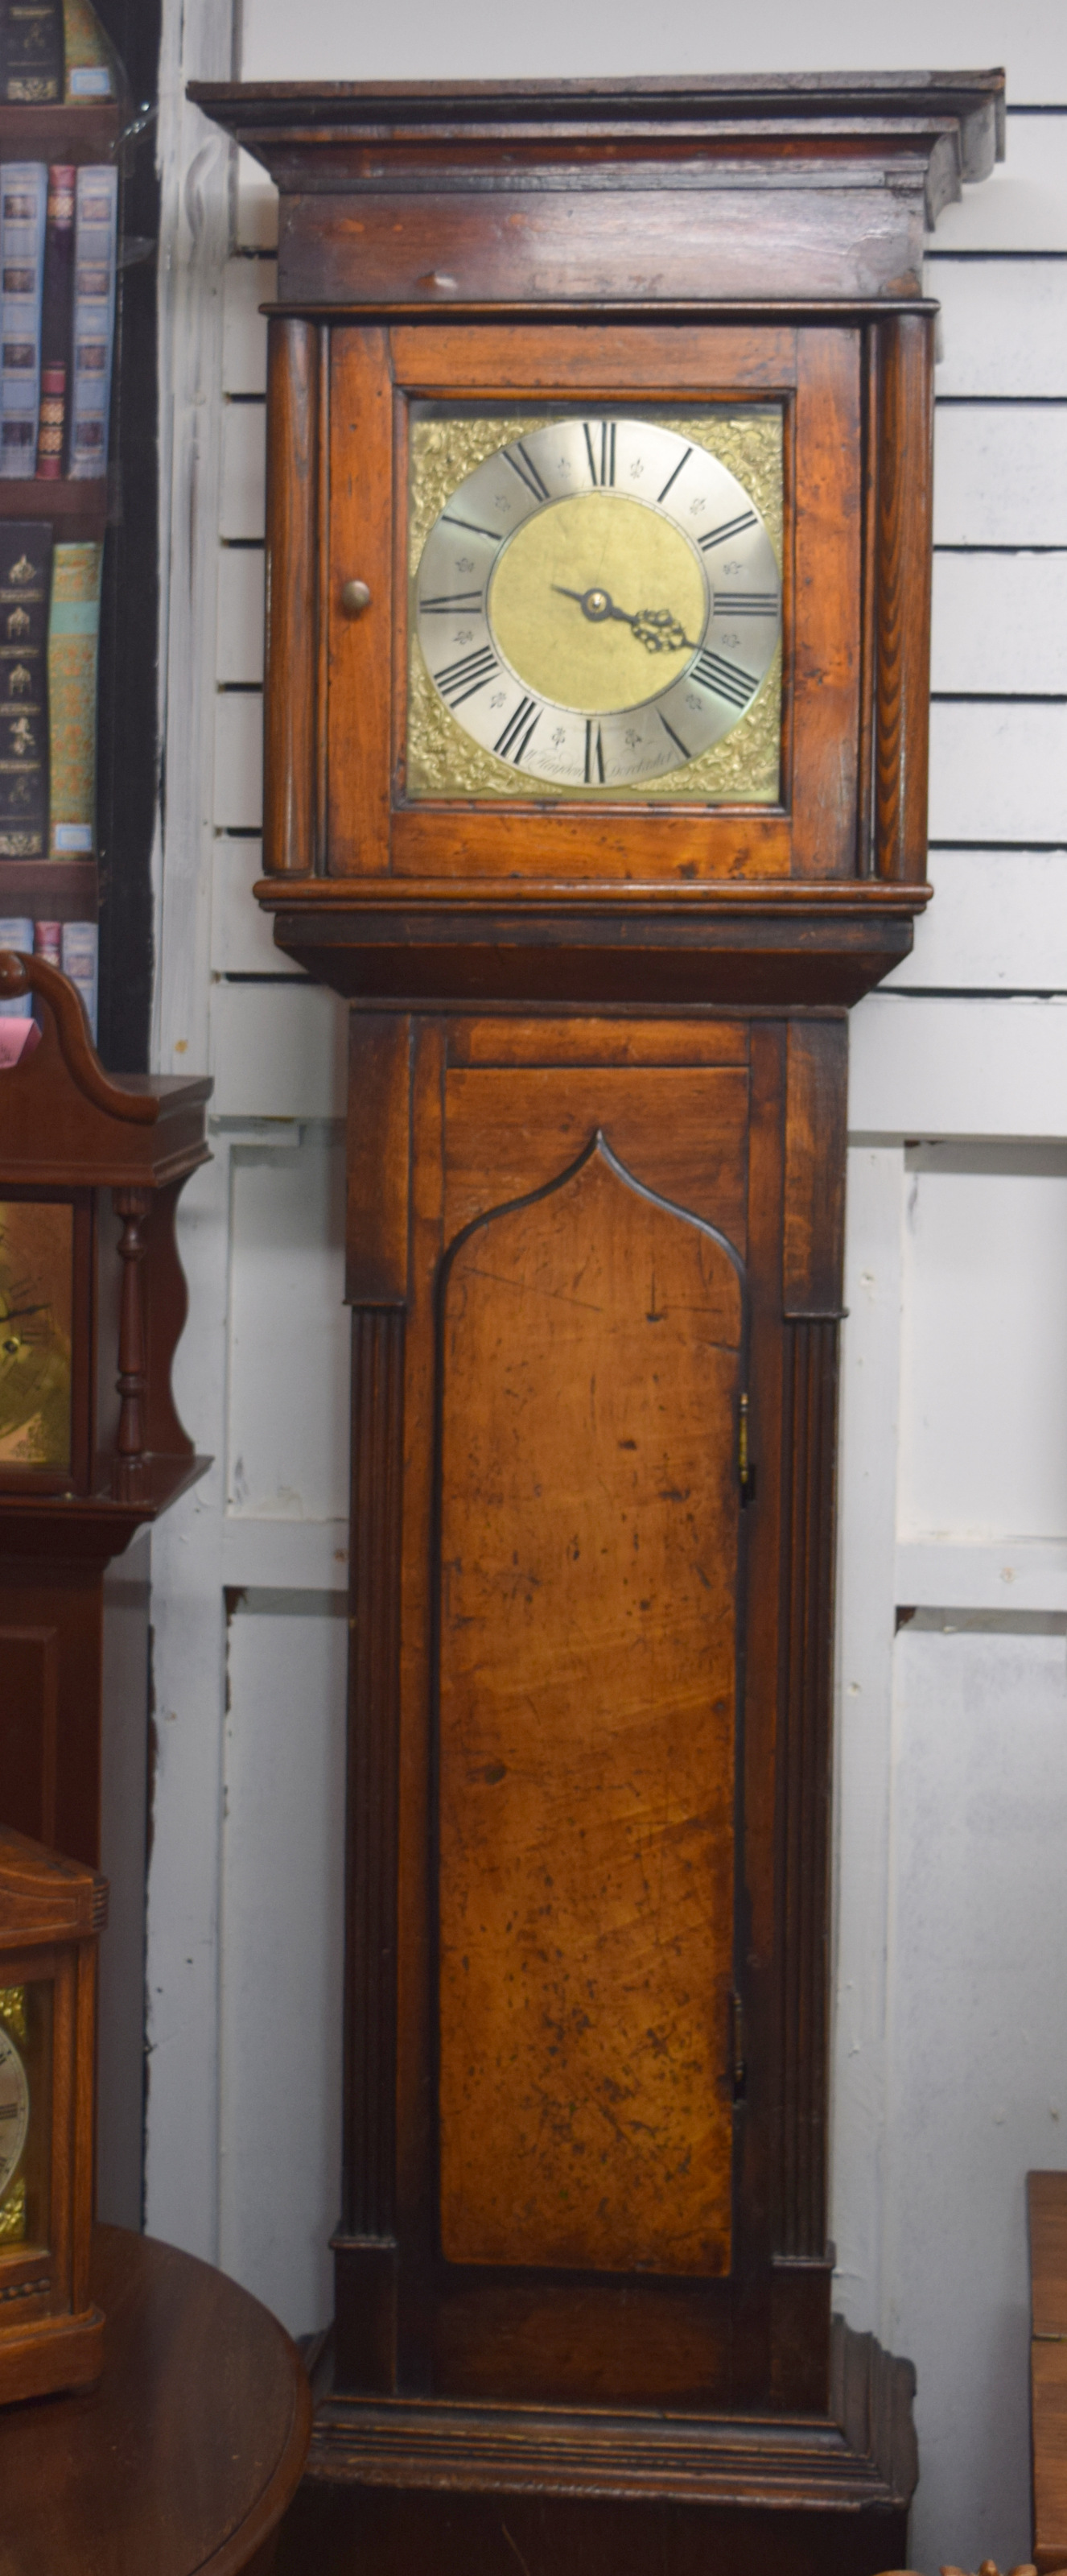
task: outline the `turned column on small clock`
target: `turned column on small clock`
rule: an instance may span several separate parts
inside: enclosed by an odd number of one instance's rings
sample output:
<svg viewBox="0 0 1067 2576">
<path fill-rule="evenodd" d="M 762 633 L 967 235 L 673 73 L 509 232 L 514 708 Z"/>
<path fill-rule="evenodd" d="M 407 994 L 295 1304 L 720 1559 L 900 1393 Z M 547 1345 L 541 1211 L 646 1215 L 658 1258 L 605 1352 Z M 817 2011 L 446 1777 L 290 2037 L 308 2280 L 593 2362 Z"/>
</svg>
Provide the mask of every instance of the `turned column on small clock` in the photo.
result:
<svg viewBox="0 0 1067 2576">
<path fill-rule="evenodd" d="M 113 1480 L 116 1499 L 126 1501 L 142 1500 L 146 1490 L 148 1466 L 145 1454 L 144 1402 L 147 1380 L 147 1345 L 142 1270 L 147 1251 L 144 1229 L 151 1205 L 151 1193 L 137 1188 L 113 1191 L 114 1213 L 123 1221 L 118 1248 L 123 1267 L 120 1310 L 117 1389 L 121 1401 L 116 1443 L 117 1459 Z"/>
</svg>

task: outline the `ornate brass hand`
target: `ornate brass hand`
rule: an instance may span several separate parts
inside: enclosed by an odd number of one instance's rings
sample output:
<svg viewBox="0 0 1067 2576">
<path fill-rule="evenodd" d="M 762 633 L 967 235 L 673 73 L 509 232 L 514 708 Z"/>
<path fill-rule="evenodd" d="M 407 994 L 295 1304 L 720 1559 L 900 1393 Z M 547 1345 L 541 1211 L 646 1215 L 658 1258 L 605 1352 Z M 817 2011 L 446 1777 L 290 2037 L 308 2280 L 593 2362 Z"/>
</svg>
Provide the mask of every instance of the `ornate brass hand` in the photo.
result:
<svg viewBox="0 0 1067 2576">
<path fill-rule="evenodd" d="M 577 601 L 588 619 L 595 623 L 611 620 L 627 623 L 638 641 L 650 652 L 687 650 L 694 651 L 699 648 L 688 639 L 680 622 L 667 610 L 642 609 L 634 614 L 627 613 L 615 605 L 609 593 L 596 587 L 580 592 L 561 585 L 552 585 L 554 591 Z"/>
</svg>

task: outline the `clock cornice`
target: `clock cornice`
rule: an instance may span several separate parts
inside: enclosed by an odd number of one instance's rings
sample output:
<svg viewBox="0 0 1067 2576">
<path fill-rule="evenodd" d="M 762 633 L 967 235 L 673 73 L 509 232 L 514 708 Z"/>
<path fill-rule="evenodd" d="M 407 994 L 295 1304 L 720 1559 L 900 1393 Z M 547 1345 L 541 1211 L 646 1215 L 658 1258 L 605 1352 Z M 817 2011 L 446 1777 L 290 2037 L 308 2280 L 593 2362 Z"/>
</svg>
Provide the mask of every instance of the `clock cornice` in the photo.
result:
<svg viewBox="0 0 1067 2576">
<path fill-rule="evenodd" d="M 311 197 L 455 198 L 502 192 L 510 196 L 698 196 L 718 203 L 721 223 L 715 278 L 720 299 L 778 286 L 789 294 L 919 293 L 923 237 L 965 183 L 983 179 L 1004 151 L 1004 73 L 994 70 L 958 73 L 900 73 L 512 83 L 197 83 L 188 94 L 267 168 L 282 192 L 279 292 L 304 298 L 309 287 L 307 225 L 291 201 Z M 428 300 L 471 292 L 462 241 L 447 242 L 448 218 L 433 225 L 439 252 L 408 285 Z M 759 230 L 767 260 L 762 274 L 728 216 L 753 188 L 776 191 L 791 214 L 778 240 L 763 208 Z M 667 240 L 655 238 L 653 296 L 686 292 Z M 613 300 L 625 287 L 602 263 L 593 292 Z M 580 287 L 560 270 L 552 282 L 565 295 Z M 315 225 L 314 257 L 321 263 L 323 238 Z"/>
</svg>

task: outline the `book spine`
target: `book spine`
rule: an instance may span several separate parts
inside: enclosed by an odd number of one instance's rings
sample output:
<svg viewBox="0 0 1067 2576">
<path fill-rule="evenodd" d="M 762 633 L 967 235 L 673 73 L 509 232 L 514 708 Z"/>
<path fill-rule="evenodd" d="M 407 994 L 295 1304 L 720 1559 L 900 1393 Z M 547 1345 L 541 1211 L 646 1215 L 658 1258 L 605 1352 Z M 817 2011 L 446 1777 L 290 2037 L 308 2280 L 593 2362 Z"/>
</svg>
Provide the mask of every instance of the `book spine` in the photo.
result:
<svg viewBox="0 0 1067 2576">
<path fill-rule="evenodd" d="M 8 163 L 0 165 L 0 414 L 0 478 L 26 479 L 35 473 L 40 391 L 40 350 L 47 184 L 47 169 L 44 163 Z"/>
<path fill-rule="evenodd" d="M 96 713 L 98 640 L 103 546 L 96 541 L 56 545 L 54 550 L 47 656 L 50 767 L 49 854 L 55 856 L 92 855 L 95 849 Z"/>
<path fill-rule="evenodd" d="M 47 643 L 53 528 L 40 522 L 0 521 L 0 858 L 43 858 L 48 848 L 48 792 Z"/>
<path fill-rule="evenodd" d="M 0 96 L 6 103 L 45 104 L 61 101 L 64 95 L 64 68 L 65 50 L 62 0 L 0 0 Z"/>
<path fill-rule="evenodd" d="M 41 336 L 41 381 L 37 469 L 37 479 L 58 479 L 63 473 L 70 378 L 74 265 L 74 224 L 76 172 L 73 165 L 54 165 L 49 168 Z"/>
<path fill-rule="evenodd" d="M 22 917 L 0 918 L 0 948 L 26 954 L 33 953 L 33 920 Z M 22 997 L 0 1000 L 0 1017 L 24 1019 L 32 1016 L 32 996 L 28 993 Z"/>
<path fill-rule="evenodd" d="M 71 922 L 63 925 L 61 939 L 62 970 L 79 992 L 85 1010 L 91 1036 L 95 1046 L 97 1036 L 98 1014 L 98 928 L 96 922 Z"/>
<path fill-rule="evenodd" d="M 33 923 L 33 953 L 58 969 L 62 969 L 62 924 L 57 921 L 45 921 L 38 919 Z"/>
<path fill-rule="evenodd" d="M 90 0 L 62 0 L 66 78 L 65 95 L 68 101 L 118 99 L 119 81 L 116 56 Z"/>
<path fill-rule="evenodd" d="M 78 169 L 76 187 L 72 387 L 70 426 L 69 473 L 73 479 L 98 479 L 106 473 L 115 302 L 118 195 L 117 171 L 111 165 L 87 165 Z"/>
</svg>

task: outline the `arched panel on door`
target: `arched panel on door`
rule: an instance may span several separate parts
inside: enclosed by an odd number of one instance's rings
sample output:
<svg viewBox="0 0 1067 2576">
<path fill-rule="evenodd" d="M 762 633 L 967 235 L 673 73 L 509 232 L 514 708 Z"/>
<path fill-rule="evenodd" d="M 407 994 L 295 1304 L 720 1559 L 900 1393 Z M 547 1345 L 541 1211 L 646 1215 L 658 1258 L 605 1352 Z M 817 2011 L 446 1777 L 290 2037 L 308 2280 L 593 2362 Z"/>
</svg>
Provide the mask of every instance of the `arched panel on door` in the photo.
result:
<svg viewBox="0 0 1067 2576">
<path fill-rule="evenodd" d="M 479 1219 L 456 1240 L 445 1264 L 440 1307 L 438 1840 L 440 2241 L 451 2262 L 723 2275 L 731 2260 L 732 2100 L 729 2018 L 733 1975 L 738 1512 L 737 1437 L 746 1318 L 743 1267 L 724 1235 L 636 1182 L 598 1132 L 580 1159 L 539 1192 Z"/>
</svg>

